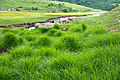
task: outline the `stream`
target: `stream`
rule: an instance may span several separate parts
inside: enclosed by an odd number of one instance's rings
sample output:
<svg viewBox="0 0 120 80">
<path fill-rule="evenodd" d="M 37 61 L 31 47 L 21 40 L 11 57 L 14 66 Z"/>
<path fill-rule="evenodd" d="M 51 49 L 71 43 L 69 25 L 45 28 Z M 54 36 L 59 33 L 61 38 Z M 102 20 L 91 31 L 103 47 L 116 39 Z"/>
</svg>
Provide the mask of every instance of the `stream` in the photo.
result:
<svg viewBox="0 0 120 80">
<path fill-rule="evenodd" d="M 39 23 L 35 24 L 38 26 L 36 27 L 41 27 L 41 26 L 46 28 L 51 27 L 53 27 L 55 23 L 60 24 L 67 24 L 72 23 L 72 19 L 74 18 L 87 17 L 92 17 L 99 16 L 107 12 L 107 11 L 103 12 L 96 12 L 82 13 L 45 13 L 43 14 L 50 15 L 58 15 L 62 14 L 67 15 L 65 14 L 70 15 L 79 15 L 77 14 L 81 15 L 79 14 L 85 14 L 81 16 L 66 16 L 54 19 L 52 19 L 49 21 L 45 23 Z M 37 26 L 33 27 L 30 27 L 29 30 L 37 28 L 35 27 Z"/>
<path fill-rule="evenodd" d="M 16 24 L 5 26 L 0 26 L 0 29 L 5 28 L 15 29 L 20 27 L 24 27 L 29 29 L 27 30 L 36 29 L 38 27 L 50 28 L 54 26 L 55 23 L 60 24 L 67 24 L 72 23 L 72 19 L 74 18 L 87 17 L 92 17 L 99 16 L 107 12 L 107 11 L 103 12 L 94 12 L 80 13 L 44 13 L 42 14 L 49 15 L 53 15 L 51 16 L 59 15 L 63 15 L 65 16 L 61 16 L 57 18 L 53 18 L 49 19 L 44 22 L 38 22 L 30 23 Z M 81 16 L 77 16 L 80 15 L 81 14 Z M 67 16 L 68 15 L 70 16 Z"/>
</svg>

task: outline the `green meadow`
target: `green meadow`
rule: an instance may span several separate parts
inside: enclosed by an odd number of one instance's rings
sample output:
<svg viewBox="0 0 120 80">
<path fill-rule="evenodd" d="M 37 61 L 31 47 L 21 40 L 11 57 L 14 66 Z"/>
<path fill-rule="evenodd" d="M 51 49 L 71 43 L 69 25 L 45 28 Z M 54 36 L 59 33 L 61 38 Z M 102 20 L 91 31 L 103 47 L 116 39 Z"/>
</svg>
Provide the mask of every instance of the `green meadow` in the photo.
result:
<svg viewBox="0 0 120 80">
<path fill-rule="evenodd" d="M 18 8 L 23 12 L 29 12 L 29 10 L 34 10 L 32 12 L 47 13 L 51 13 L 56 12 L 57 9 L 61 10 L 59 11 L 62 12 L 83 12 L 81 11 L 86 10 L 88 12 L 94 11 L 98 11 L 98 12 L 103 10 L 95 9 L 94 9 L 87 7 L 79 5 L 67 3 L 66 2 L 62 2 L 47 0 L 0 0 L 0 7 L 3 7 L 7 10 L 11 8 L 13 8 L 14 12 L 16 8 Z"/>
<path fill-rule="evenodd" d="M 100 16 L 94 17 L 89 17 L 85 18 L 87 17 L 83 18 L 78 18 L 73 20 L 75 21 L 72 23 L 78 24 L 85 23 L 83 24 L 88 24 L 89 26 L 100 25 L 104 25 L 104 26 L 109 28 L 110 29 L 120 29 L 120 7 L 118 7 Z"/>
<path fill-rule="evenodd" d="M 120 7 L 117 8 L 98 17 L 93 17 L 75 18 L 71 24 L 56 24 L 51 28 L 46 28 L 40 27 L 35 29 L 29 30 L 27 28 L 21 27 L 16 29 L 0 28 L 0 80 L 120 80 L 120 31 L 109 31 L 109 29 L 113 30 L 114 29 L 120 29 L 119 18 L 120 14 L 119 16 Z M 58 16 L 54 16 L 42 14 L 39 12 L 47 12 L 48 8 L 47 7 L 45 8 L 46 4 L 48 7 L 48 3 L 51 3 L 51 1 L 45 0 L 46 1 L 38 0 L 19 0 L 15 1 L 11 0 L 0 0 L 1 4 L 0 5 L 1 6 L 9 8 L 11 7 L 14 8 L 21 6 L 22 6 L 22 8 L 23 12 L 16 12 L 0 11 L 0 25 L 2 26 L 13 24 L 30 23 L 35 22 L 46 21 L 47 19 L 54 18 Z M 26 11 L 30 9 L 31 5 L 38 8 L 38 11 L 34 11 L 31 13 Z M 75 6 L 74 4 L 64 3 L 65 4 L 69 6 L 69 5 L 73 5 L 73 7 L 75 7 L 80 10 L 78 5 Z M 18 5 L 13 5 L 14 3 L 18 3 Z M 56 4 L 60 4 L 59 3 L 52 1 Z M 54 10 L 58 9 L 54 7 L 55 8 L 50 10 Z M 35 1 L 37 5 L 35 6 Z M 39 5 L 42 3 L 44 5 Z M 68 16 L 68 13 L 67 15 L 64 16 Z M 6 3 L 3 2 L 6 1 Z M 7 4 L 9 5 L 4 5 Z"/>
<path fill-rule="evenodd" d="M 34 30 L 29 30 L 24 28 L 14 29 L 9 29 L 5 28 L 0 30 L 0 80 L 82 80 L 91 80 L 89 79 L 98 80 L 119 80 L 120 78 L 120 73 L 119 75 L 120 69 L 120 44 L 120 33 L 118 32 L 114 33 L 112 32 L 108 32 L 106 27 L 100 25 L 91 27 L 84 24 L 79 24 L 59 25 L 55 24 L 53 28 L 38 28 Z M 62 31 L 58 29 L 67 27 L 68 31 Z"/>
</svg>

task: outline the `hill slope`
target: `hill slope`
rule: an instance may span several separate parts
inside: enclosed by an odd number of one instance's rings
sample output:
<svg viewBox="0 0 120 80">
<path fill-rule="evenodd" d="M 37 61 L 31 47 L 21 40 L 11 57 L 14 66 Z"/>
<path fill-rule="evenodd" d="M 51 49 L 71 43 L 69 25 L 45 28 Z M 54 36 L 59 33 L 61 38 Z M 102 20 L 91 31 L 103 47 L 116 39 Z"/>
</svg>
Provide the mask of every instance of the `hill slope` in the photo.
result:
<svg viewBox="0 0 120 80">
<path fill-rule="evenodd" d="M 93 8 L 98 9 L 106 10 L 110 10 L 116 7 L 118 7 L 119 3 L 120 5 L 120 0 L 56 0 L 59 1 L 63 1 L 77 4 L 82 5 Z"/>
<path fill-rule="evenodd" d="M 118 7 L 114 9 L 98 17 L 91 17 L 83 18 L 75 19 L 73 23 L 84 23 L 92 26 L 95 25 L 105 25 L 105 26 L 113 29 L 117 28 L 120 29 L 120 7 Z"/>
<path fill-rule="evenodd" d="M 5 7 L 3 8 L 8 9 L 13 8 L 15 11 L 16 8 L 20 8 L 22 12 L 23 11 L 25 11 L 29 12 L 27 11 L 32 9 L 34 12 L 42 12 L 40 13 L 47 12 L 56 12 L 57 8 L 58 9 L 62 12 L 76 12 L 84 10 L 89 11 L 101 11 L 99 10 L 94 10 L 94 9 L 82 6 L 68 3 L 64 3 L 55 1 L 43 0 L 0 0 L 0 7 Z"/>
</svg>

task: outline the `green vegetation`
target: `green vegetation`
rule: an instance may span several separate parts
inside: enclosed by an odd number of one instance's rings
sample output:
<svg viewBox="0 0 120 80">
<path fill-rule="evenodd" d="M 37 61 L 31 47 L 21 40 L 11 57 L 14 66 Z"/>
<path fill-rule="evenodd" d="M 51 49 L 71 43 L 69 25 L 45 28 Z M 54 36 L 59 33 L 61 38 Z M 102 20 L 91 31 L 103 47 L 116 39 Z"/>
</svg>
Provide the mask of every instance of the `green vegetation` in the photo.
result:
<svg viewBox="0 0 120 80">
<path fill-rule="evenodd" d="M 59 29 L 59 24 L 54 24 L 53 28 L 58 29 Z"/>
<path fill-rule="evenodd" d="M 73 24 L 84 24 L 82 23 L 87 24 L 90 26 L 99 25 L 103 25 L 110 29 L 120 29 L 120 14 L 119 16 L 120 12 L 120 7 L 118 7 L 100 16 L 96 17 L 87 17 L 81 18 L 77 18 L 73 20 Z"/>
<path fill-rule="evenodd" d="M 0 32 L 0 51 L 1 49 L 0 55 L 1 53 L 0 60 L 0 79 L 3 80 L 29 80 L 34 79 L 36 80 L 41 79 L 50 80 L 48 79 L 57 80 L 63 80 L 61 79 L 69 80 L 76 79 L 80 80 L 80 79 L 84 80 L 89 79 L 97 79 L 102 80 L 100 79 L 119 80 L 120 78 L 120 73 L 119 75 L 120 69 L 120 53 L 120 45 L 119 47 L 120 41 L 120 33 L 118 32 L 114 33 L 106 31 L 108 30 L 103 26 L 99 25 L 90 27 L 84 24 L 80 24 L 76 25 L 75 24 L 72 24 L 68 25 L 59 25 L 60 28 L 68 28 L 68 31 L 60 31 L 58 27 L 57 29 L 53 28 L 49 29 L 50 28 L 38 28 L 34 30 L 28 30 L 24 28 L 14 29 L 1 29 Z"/>
<path fill-rule="evenodd" d="M 119 0 L 52 0 L 55 1 L 60 1 L 64 2 L 75 3 L 76 4 L 85 6 L 90 7 L 96 9 L 98 9 L 107 10 L 107 11 L 119 6 L 120 2 Z"/>
<path fill-rule="evenodd" d="M 40 13 L 36 13 L 22 12 L 12 12 L 4 11 L 0 11 L 0 25 L 2 26 L 14 24 L 19 24 L 26 23 L 39 22 L 43 22 L 47 20 L 48 19 L 57 17 L 58 16 L 54 16 L 44 15 Z"/>
<path fill-rule="evenodd" d="M 13 9 L 13 11 L 17 9 L 20 9 L 20 11 L 25 12 L 29 12 L 29 10 L 32 10 L 32 12 L 49 13 L 56 12 L 60 12 L 58 11 L 63 12 L 76 12 L 84 10 L 89 11 L 101 11 L 99 10 L 90 8 L 78 5 L 67 3 L 64 2 L 64 3 L 56 1 L 44 0 L 0 0 L 0 7 L 5 7 L 3 8 L 7 10 L 11 8 Z"/>
<path fill-rule="evenodd" d="M 94 9 L 87 7 L 82 6 L 68 3 L 55 1 L 43 0 L 15 0 L 17 1 L 11 0 L 0 0 L 0 8 L 3 8 L 3 11 L 0 11 L 0 26 L 5 26 L 13 24 L 19 24 L 28 23 L 39 22 L 43 22 L 51 18 L 55 18 L 59 16 L 64 16 L 62 15 L 67 16 L 71 14 L 63 14 L 55 15 L 49 14 L 51 15 L 47 14 L 47 15 L 41 13 L 48 13 L 69 12 L 84 12 L 81 10 L 86 10 L 86 12 L 96 11 L 98 12 L 103 10 Z M 83 14 L 77 14 L 78 16 L 81 15 L 85 15 Z M 16 12 L 17 8 L 19 10 L 21 10 Z M 13 11 L 8 11 L 10 9 Z"/>
<path fill-rule="evenodd" d="M 16 29 L 14 29 L 0 28 L 0 80 L 120 80 L 120 33 L 119 31 L 115 32 L 111 32 L 108 30 L 113 28 L 116 29 L 120 29 L 119 20 L 119 15 L 120 7 L 117 8 L 107 13 L 100 16 L 101 17 L 86 18 L 82 18 L 74 19 L 72 24 L 56 24 L 51 28 L 39 28 L 39 27 L 35 29 L 29 30 L 28 29 L 23 27 Z M 19 23 L 42 21 L 51 17 L 51 16 L 41 14 L 41 13 L 16 12 L 15 12 L 1 11 L 0 14 L 0 25 L 16 24 Z M 17 2 L 22 2 L 26 4 L 30 2 L 33 4 L 37 4 L 41 3 L 38 0 L 22 0 Z M 34 6 L 32 10 L 39 10 L 38 6 Z M 12 0 L 4 0 L 7 2 L 13 1 L 13 3 L 17 3 L 16 2 Z M 50 7 L 56 5 L 50 3 L 48 6 Z M 18 3 L 19 8 L 24 8 L 23 4 L 21 7 Z M 8 7 L 10 7 L 12 3 L 9 4 Z M 63 6 L 62 5 L 58 3 L 59 6 Z M 27 5 L 29 8 L 31 5 L 30 6 Z M 39 3 L 35 2 L 38 1 Z M 3 2 L 5 1 L 0 1 Z"/>
</svg>

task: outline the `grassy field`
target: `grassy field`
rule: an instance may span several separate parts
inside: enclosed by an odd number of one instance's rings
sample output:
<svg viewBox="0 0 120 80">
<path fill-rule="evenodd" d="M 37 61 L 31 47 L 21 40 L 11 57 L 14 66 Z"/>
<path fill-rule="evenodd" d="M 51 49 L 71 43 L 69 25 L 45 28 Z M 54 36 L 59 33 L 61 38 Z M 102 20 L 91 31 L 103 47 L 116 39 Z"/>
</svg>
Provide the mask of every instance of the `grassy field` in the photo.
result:
<svg viewBox="0 0 120 80">
<path fill-rule="evenodd" d="M 47 13 L 52 12 L 56 12 L 57 8 L 58 9 L 62 12 L 63 12 L 63 9 L 66 8 L 67 8 L 67 12 L 77 12 L 81 11 L 82 13 L 82 10 L 86 10 L 87 12 L 94 11 L 102 11 L 100 10 L 94 9 L 78 5 L 74 4 L 60 2 L 47 0 L 0 0 L 0 7 L 5 7 L 3 8 L 8 9 L 13 8 L 15 10 L 17 8 L 21 9 L 22 12 L 29 12 L 27 11 L 33 9 L 33 12 Z M 35 9 L 34 11 L 34 8 L 37 8 L 37 10 Z"/>
<path fill-rule="evenodd" d="M 106 28 L 102 26 L 94 26 L 90 27 L 85 25 L 86 24 L 81 24 L 77 25 L 55 25 L 52 29 L 46 28 L 38 28 L 34 30 L 29 30 L 24 28 L 14 29 L 4 29 L 0 30 L 0 80 L 53 80 L 91 80 L 89 79 L 96 80 L 119 80 L 120 78 L 120 73 L 119 75 L 120 69 L 120 38 L 120 33 L 118 32 L 116 33 L 108 32 Z M 60 31 L 59 28 L 68 28 L 68 31 Z"/>
<path fill-rule="evenodd" d="M 63 25 L 55 24 L 53 28 L 38 28 L 31 30 L 25 29 L 27 28 L 10 29 L 4 28 L 0 29 L 0 80 L 120 80 L 120 32 L 109 32 L 108 29 L 109 27 L 113 28 L 119 28 L 119 23 L 117 22 L 119 18 L 119 12 L 120 8 L 119 8 L 114 9 L 114 10 L 102 15 L 99 17 L 74 19 L 73 23 L 71 24 L 67 24 Z M 40 13 L 20 12 L 16 12 L 0 11 L 0 25 L 16 24 L 21 23 L 37 21 L 44 21 L 47 19 L 56 16 L 52 16 L 44 15 Z M 22 0 L 19 2 L 23 2 L 28 1 L 28 0 Z M 14 0 L 10 0 L 8 1 L 12 1 Z M 16 3 L 15 1 L 12 3 Z M 3 1 L 0 0 L 2 3 Z M 87 24 L 82 24 L 85 23 Z"/>
<path fill-rule="evenodd" d="M 60 12 L 83 12 L 81 11 L 86 10 L 86 12 L 94 12 L 92 11 L 96 12 L 94 11 L 98 12 L 102 10 L 94 9 L 90 8 L 74 4 L 67 3 L 63 2 L 52 1 L 46 0 L 0 0 L 0 7 L 5 7 L 3 8 L 7 11 L 0 11 L 0 26 L 4 26 L 14 24 L 19 24 L 26 23 L 37 22 L 46 21 L 48 19 L 57 17 L 58 16 L 44 15 L 39 13 L 47 13 L 51 12 L 52 13 L 56 12 L 57 8 L 58 10 L 59 8 Z M 18 8 L 22 11 L 19 12 L 16 12 L 15 9 Z M 11 8 L 13 9 L 12 13 L 10 10 L 9 12 L 6 10 L 10 9 Z M 32 9 L 33 10 L 31 13 L 28 11 Z M 59 15 L 62 16 L 64 15 Z M 66 16 L 65 14 L 64 16 Z"/>
<path fill-rule="evenodd" d="M 24 12 L 14 12 L 4 11 L 0 11 L 0 25 L 2 26 L 14 24 L 26 23 L 39 22 L 43 22 L 47 20 L 48 19 L 57 17 L 58 16 L 54 16 L 44 15 L 40 13 L 36 13 Z"/>
<path fill-rule="evenodd" d="M 15 24 L 29 23 L 36 22 L 43 22 L 47 20 L 52 18 L 56 18 L 60 16 L 78 16 L 87 15 L 89 14 L 83 14 L 85 13 L 81 14 L 68 14 L 70 13 L 64 14 L 45 14 L 34 12 L 35 13 L 31 12 L 33 13 L 27 12 L 18 12 L 4 11 L 0 11 L 0 26 L 5 26 Z"/>
<path fill-rule="evenodd" d="M 102 15 L 98 17 L 93 17 L 79 18 L 75 19 L 73 23 L 78 24 L 84 23 L 90 25 L 90 26 L 97 25 L 103 25 L 107 27 L 113 29 L 117 29 L 115 28 L 120 29 L 120 7 L 114 9 L 113 10 Z"/>
</svg>

